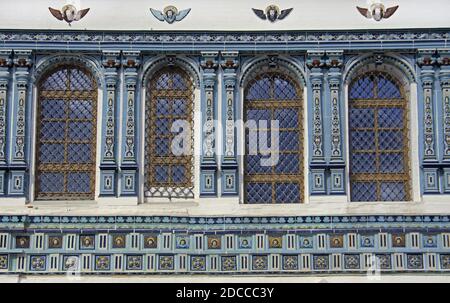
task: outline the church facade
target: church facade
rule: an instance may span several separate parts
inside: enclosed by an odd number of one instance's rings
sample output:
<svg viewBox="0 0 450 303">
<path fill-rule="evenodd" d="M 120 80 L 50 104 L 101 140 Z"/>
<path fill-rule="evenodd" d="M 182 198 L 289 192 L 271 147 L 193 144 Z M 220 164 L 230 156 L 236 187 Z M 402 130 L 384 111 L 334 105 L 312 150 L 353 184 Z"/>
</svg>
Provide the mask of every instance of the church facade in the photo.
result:
<svg viewBox="0 0 450 303">
<path fill-rule="evenodd" d="M 169 29 L 195 16 L 194 11 L 172 9 L 148 11 L 148 17 L 169 27 L 158 30 L 79 29 L 75 27 L 96 14 L 93 9 L 72 20 L 63 11 L 46 11 L 49 22 L 58 22 L 64 29 L 5 28 L 0 30 L 0 248 L 0 274 L 55 275 L 133 274 L 312 275 L 318 274 L 427 273 L 444 274 L 450 270 L 450 29 L 445 28 L 314 30 L 178 30 Z M 268 26 L 293 19 L 297 10 L 282 13 L 276 6 L 272 22 L 269 9 L 251 16 Z"/>
</svg>

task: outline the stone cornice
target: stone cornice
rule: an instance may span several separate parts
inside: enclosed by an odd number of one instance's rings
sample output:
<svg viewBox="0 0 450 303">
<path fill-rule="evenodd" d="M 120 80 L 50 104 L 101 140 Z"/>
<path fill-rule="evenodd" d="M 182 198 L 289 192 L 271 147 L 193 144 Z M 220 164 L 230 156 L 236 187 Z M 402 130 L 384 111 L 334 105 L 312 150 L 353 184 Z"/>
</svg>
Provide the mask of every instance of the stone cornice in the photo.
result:
<svg viewBox="0 0 450 303">
<path fill-rule="evenodd" d="M 98 49 L 99 45 L 105 48 L 115 48 L 120 45 L 138 50 L 146 50 L 155 45 L 173 45 L 183 49 L 201 49 L 202 45 L 217 45 L 222 50 L 225 44 L 232 46 L 240 46 L 244 51 L 246 44 L 251 44 L 250 50 L 257 48 L 259 44 L 264 45 L 271 44 L 275 48 L 281 48 L 285 49 L 287 44 L 296 47 L 292 50 L 307 48 L 320 43 L 323 48 L 343 49 L 366 48 L 377 46 L 381 46 L 385 49 L 394 48 L 416 48 L 428 45 L 432 42 L 434 47 L 445 47 L 445 41 L 450 39 L 450 29 L 411 29 L 397 30 L 360 30 L 338 31 L 281 31 L 259 32 L 183 32 L 143 31 L 134 32 L 126 31 L 82 31 L 16 30 L 6 30 L 0 31 L 0 38 L 5 48 L 20 47 L 27 43 L 32 43 L 34 47 L 41 47 L 49 50 L 59 45 L 70 46 L 75 49 Z M 355 41 L 359 41 L 358 46 L 350 45 Z"/>
</svg>

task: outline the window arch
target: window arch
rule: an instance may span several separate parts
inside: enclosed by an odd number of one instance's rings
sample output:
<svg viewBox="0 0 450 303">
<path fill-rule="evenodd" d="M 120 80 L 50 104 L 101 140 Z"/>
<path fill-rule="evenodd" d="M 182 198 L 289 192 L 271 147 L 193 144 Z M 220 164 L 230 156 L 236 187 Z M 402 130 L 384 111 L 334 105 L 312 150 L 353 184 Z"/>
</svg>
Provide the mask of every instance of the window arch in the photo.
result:
<svg viewBox="0 0 450 303">
<path fill-rule="evenodd" d="M 301 86 L 290 77 L 281 72 L 265 72 L 258 75 L 248 82 L 244 90 L 244 117 L 246 125 L 245 132 L 244 181 L 244 197 L 245 203 L 299 203 L 303 201 L 303 132 L 302 128 L 303 118 L 303 96 Z M 272 125 L 270 121 L 278 121 L 278 125 Z"/>
<path fill-rule="evenodd" d="M 409 141 L 408 118 L 409 110 L 408 101 L 403 87 L 398 80 L 388 73 L 379 71 L 372 71 L 363 74 L 354 79 L 349 86 L 349 136 L 350 158 L 350 187 L 352 201 L 410 201 Z"/>
<path fill-rule="evenodd" d="M 193 144 L 193 133 L 194 85 L 192 80 L 182 68 L 175 66 L 171 66 L 160 69 L 147 83 L 146 120 L 146 180 L 145 185 L 146 196 L 189 198 L 193 196 L 194 177 Z"/>
<path fill-rule="evenodd" d="M 97 84 L 92 73 L 85 68 L 77 65 L 65 64 L 56 67 L 46 73 L 38 83 L 38 92 L 36 162 L 36 186 L 35 193 L 36 199 L 72 200 L 77 199 L 94 199 L 95 195 L 96 138 L 97 114 Z"/>
</svg>

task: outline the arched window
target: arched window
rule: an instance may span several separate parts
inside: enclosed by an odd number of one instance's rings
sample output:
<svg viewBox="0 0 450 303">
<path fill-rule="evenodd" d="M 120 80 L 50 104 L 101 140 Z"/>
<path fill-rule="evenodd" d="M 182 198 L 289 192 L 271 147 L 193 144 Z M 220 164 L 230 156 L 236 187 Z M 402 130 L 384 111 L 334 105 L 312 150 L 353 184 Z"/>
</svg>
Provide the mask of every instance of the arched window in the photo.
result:
<svg viewBox="0 0 450 303">
<path fill-rule="evenodd" d="M 194 90 L 193 82 L 186 72 L 178 67 L 166 67 L 155 74 L 147 84 L 146 126 L 146 195 L 161 197 L 179 197 L 184 198 L 193 197 L 193 128 Z"/>
<path fill-rule="evenodd" d="M 84 68 L 73 65 L 64 65 L 57 67 L 46 74 L 38 84 L 37 138 L 36 153 L 36 199 L 56 199 L 60 200 L 87 199 L 94 199 L 95 189 L 96 143 L 97 99 L 97 84 L 92 74 Z"/>
<path fill-rule="evenodd" d="M 349 87 L 349 132 L 351 201 L 404 201 L 410 199 L 409 152 L 408 103 L 402 85 L 389 74 L 382 72 L 368 72 L 354 79 Z"/>
<path fill-rule="evenodd" d="M 297 82 L 282 73 L 271 72 L 258 75 L 247 84 L 244 91 L 244 114 L 246 125 L 246 147 L 244 165 L 244 187 L 245 203 L 299 203 L 303 201 L 303 153 L 302 108 L 303 104 L 302 95 L 302 90 Z"/>
</svg>

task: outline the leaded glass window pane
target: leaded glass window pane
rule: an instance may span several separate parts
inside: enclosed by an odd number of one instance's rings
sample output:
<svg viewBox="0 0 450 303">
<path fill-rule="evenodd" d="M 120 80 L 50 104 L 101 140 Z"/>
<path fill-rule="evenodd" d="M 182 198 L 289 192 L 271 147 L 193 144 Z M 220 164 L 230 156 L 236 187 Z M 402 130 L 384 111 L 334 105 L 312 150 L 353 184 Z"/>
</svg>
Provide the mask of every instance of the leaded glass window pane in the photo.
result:
<svg viewBox="0 0 450 303">
<path fill-rule="evenodd" d="M 349 128 L 351 201 L 402 201 L 410 199 L 409 152 L 408 143 L 409 135 L 407 127 L 407 120 L 408 104 L 401 87 L 395 79 L 388 74 L 381 72 L 370 72 L 359 77 L 352 82 L 349 89 Z"/>
<path fill-rule="evenodd" d="M 146 121 L 146 184 L 146 196 L 167 197 L 193 197 L 193 95 L 194 89 L 192 80 L 185 71 L 177 67 L 167 67 L 156 73 L 149 82 L 147 86 Z M 176 137 L 181 134 L 186 134 L 185 140 L 177 141 Z M 174 145 L 179 148 L 174 150 Z"/>
<path fill-rule="evenodd" d="M 97 84 L 91 73 L 84 68 L 73 65 L 64 65 L 56 68 L 48 73 L 38 85 L 38 115 L 36 156 L 37 154 L 36 175 L 36 199 L 42 199 L 67 200 L 94 199 L 95 181 L 96 133 Z"/>
<path fill-rule="evenodd" d="M 244 176 L 245 203 L 300 203 L 303 199 L 303 162 L 302 109 L 302 91 L 297 82 L 280 73 L 265 73 L 256 77 L 248 83 L 244 93 L 244 111 L 246 123 L 246 152 L 244 162 L 245 178 Z M 272 146 L 273 136 L 278 136 L 278 147 Z M 271 124 L 272 119 L 279 124 Z"/>
</svg>

